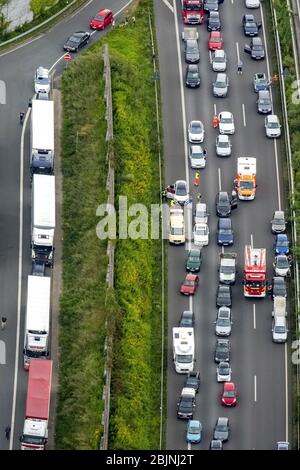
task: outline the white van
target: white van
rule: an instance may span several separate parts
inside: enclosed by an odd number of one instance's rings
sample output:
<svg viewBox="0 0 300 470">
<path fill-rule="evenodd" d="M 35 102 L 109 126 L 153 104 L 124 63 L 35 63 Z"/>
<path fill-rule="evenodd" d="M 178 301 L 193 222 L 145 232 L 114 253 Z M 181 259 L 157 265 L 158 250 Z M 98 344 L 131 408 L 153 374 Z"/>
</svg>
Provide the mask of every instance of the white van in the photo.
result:
<svg viewBox="0 0 300 470">
<path fill-rule="evenodd" d="M 273 319 L 272 330 L 273 341 L 279 343 L 285 343 L 287 340 L 287 331 L 288 333 L 287 325 L 287 321 L 286 298 L 284 297 L 278 296 L 274 298 L 272 315 Z"/>
</svg>

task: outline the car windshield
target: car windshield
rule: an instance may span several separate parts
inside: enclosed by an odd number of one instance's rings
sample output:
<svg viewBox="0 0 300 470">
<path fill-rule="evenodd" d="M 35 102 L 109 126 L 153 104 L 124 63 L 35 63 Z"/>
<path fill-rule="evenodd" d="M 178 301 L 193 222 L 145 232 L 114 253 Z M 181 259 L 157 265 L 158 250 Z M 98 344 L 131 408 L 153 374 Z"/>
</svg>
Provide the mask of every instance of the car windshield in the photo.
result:
<svg viewBox="0 0 300 470">
<path fill-rule="evenodd" d="M 220 88 L 226 88 L 227 86 L 226 82 L 224 81 L 216 81 L 215 83 L 215 87 Z"/>
<path fill-rule="evenodd" d="M 199 53 L 199 51 L 197 47 L 190 46 L 188 47 L 186 52 L 188 53 L 197 54 Z"/>
<path fill-rule="evenodd" d="M 265 281 L 258 281 L 260 280 L 253 281 L 249 280 L 249 282 L 247 279 L 246 284 L 246 286 L 252 288 L 250 287 L 257 288 L 265 286 Z"/>
<path fill-rule="evenodd" d="M 214 62 L 223 63 L 225 62 L 225 58 L 224 57 L 216 56 L 215 56 L 213 60 Z"/>
<path fill-rule="evenodd" d="M 232 122 L 232 118 L 230 117 L 223 117 L 222 115 L 221 119 L 221 123 L 227 124 L 231 124 Z"/>
<path fill-rule="evenodd" d="M 194 426 L 190 425 L 189 428 L 189 433 L 192 434 L 199 434 L 200 431 L 199 426 L 193 425 Z"/>
<path fill-rule="evenodd" d="M 190 262 L 194 263 L 199 262 L 199 257 L 195 256 L 190 256 L 189 259 Z"/>
<path fill-rule="evenodd" d="M 284 247 L 288 247 L 289 244 L 287 240 L 278 240 L 277 242 L 277 246 Z"/>
<path fill-rule="evenodd" d="M 230 321 L 228 319 L 220 318 L 217 321 L 217 325 L 220 326 L 225 327 L 230 326 Z"/>
<path fill-rule="evenodd" d="M 286 333 L 286 330 L 284 326 L 275 326 L 274 331 L 276 332 L 274 333 L 282 334 Z"/>
<path fill-rule="evenodd" d="M 196 215 L 195 216 L 199 218 L 205 218 L 207 216 L 205 212 L 201 211 L 196 211 Z"/>
<path fill-rule="evenodd" d="M 274 224 L 279 225 L 284 225 L 284 220 L 280 218 L 274 218 L 273 221 Z"/>
<path fill-rule="evenodd" d="M 232 389 L 231 391 L 225 390 L 223 396 L 226 398 L 233 398 L 235 397 L 235 393 Z"/>
<path fill-rule="evenodd" d="M 211 42 L 213 42 L 217 43 L 221 42 L 221 38 L 217 36 L 218 37 L 214 36 L 211 38 Z"/>
<path fill-rule="evenodd" d="M 176 362 L 181 363 L 191 363 L 193 358 L 193 356 L 191 355 L 176 355 Z"/>
<path fill-rule="evenodd" d="M 287 258 L 278 258 L 277 261 L 277 267 L 280 268 L 288 268 L 289 266 Z"/>
<path fill-rule="evenodd" d="M 37 77 L 37 81 L 41 84 L 45 84 L 43 85 L 49 84 L 49 78 L 45 76 L 41 76 L 39 75 Z"/>
<path fill-rule="evenodd" d="M 100 22 L 104 22 L 104 16 L 98 15 L 98 14 L 93 18 L 96 20 Z"/>
<path fill-rule="evenodd" d="M 270 122 L 269 120 L 268 125 L 268 127 L 271 128 L 278 128 L 279 126 L 278 122 Z"/>
<path fill-rule="evenodd" d="M 184 6 L 184 9 L 188 11 L 201 11 L 202 9 L 202 4 L 188 4 Z"/>
<path fill-rule="evenodd" d="M 231 234 L 231 229 L 221 228 L 220 230 L 219 228 L 219 233 L 222 234 Z"/>
<path fill-rule="evenodd" d="M 174 235 L 183 235 L 184 231 L 183 232 L 183 228 L 180 228 L 176 227 L 171 229 L 171 234 Z"/>
<path fill-rule="evenodd" d="M 225 425 L 217 425 L 216 430 L 219 432 L 226 432 L 227 430 L 227 426 Z"/>
<path fill-rule="evenodd" d="M 226 365 L 222 366 L 220 366 L 219 369 L 219 373 L 222 374 L 227 374 L 229 373 L 229 369 L 228 365 L 224 366 Z"/>
<path fill-rule="evenodd" d="M 253 51 L 261 51 L 263 49 L 262 45 L 253 45 L 252 48 Z"/>
<path fill-rule="evenodd" d="M 183 186 L 177 186 L 176 190 L 176 194 L 180 196 L 185 196 L 187 194 L 186 187 L 182 185 Z"/>
<path fill-rule="evenodd" d="M 259 100 L 259 104 L 262 105 L 270 105 L 270 99 L 268 98 L 263 98 Z"/>
<path fill-rule="evenodd" d="M 207 228 L 196 228 L 195 233 L 197 235 L 206 235 L 207 233 Z"/>
<path fill-rule="evenodd" d="M 234 269 L 232 267 L 228 266 L 222 266 L 221 271 L 223 273 L 233 273 L 234 271 Z"/>
<path fill-rule="evenodd" d="M 193 124 L 191 127 L 191 132 L 194 133 L 201 133 L 201 131 L 202 129 L 200 124 Z"/>
<path fill-rule="evenodd" d="M 247 189 L 252 190 L 254 187 L 254 182 L 252 181 L 240 181 L 240 189 Z"/>
<path fill-rule="evenodd" d="M 198 79 L 199 75 L 197 71 L 196 72 L 190 71 L 188 73 L 188 78 L 191 79 Z"/>
<path fill-rule="evenodd" d="M 254 29 L 256 28 L 256 24 L 253 20 L 251 21 L 246 22 L 245 27 L 248 28 Z"/>
<path fill-rule="evenodd" d="M 80 36 L 74 36 L 76 35 L 72 36 L 71 36 L 69 40 L 72 42 L 79 43 L 82 38 L 82 36 L 78 37 Z"/>
<path fill-rule="evenodd" d="M 223 148 L 228 148 L 229 146 L 229 142 L 219 141 L 218 143 L 218 147 Z"/>
<path fill-rule="evenodd" d="M 219 207 L 224 207 L 228 208 L 229 206 L 229 205 L 228 201 L 220 201 L 219 203 Z"/>
<path fill-rule="evenodd" d="M 202 159 L 203 157 L 203 152 L 193 152 L 192 154 L 192 158 L 195 159 Z"/>
<path fill-rule="evenodd" d="M 192 280 L 186 279 L 184 283 L 185 286 L 194 286 L 194 281 Z"/>
</svg>

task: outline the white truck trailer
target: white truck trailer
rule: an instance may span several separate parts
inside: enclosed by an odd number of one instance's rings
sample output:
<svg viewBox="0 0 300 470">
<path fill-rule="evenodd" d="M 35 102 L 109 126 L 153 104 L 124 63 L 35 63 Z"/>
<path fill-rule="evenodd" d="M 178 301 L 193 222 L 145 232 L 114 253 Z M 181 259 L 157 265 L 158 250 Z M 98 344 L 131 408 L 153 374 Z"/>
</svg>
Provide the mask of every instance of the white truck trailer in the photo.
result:
<svg viewBox="0 0 300 470">
<path fill-rule="evenodd" d="M 32 229 L 31 247 L 32 249 L 32 260 L 42 262 L 48 266 L 53 266 L 54 248 L 55 213 L 55 176 L 47 175 L 34 174 L 33 178 L 32 195 L 32 221 L 31 219 Z"/>
<path fill-rule="evenodd" d="M 49 354 L 49 341 L 50 319 L 51 280 L 50 277 L 33 276 L 29 274 L 28 278 L 27 291 L 26 318 L 25 323 L 24 350 L 23 348 L 24 360 L 24 369 L 28 371 L 31 358 L 46 358 Z"/>
<path fill-rule="evenodd" d="M 54 105 L 53 101 L 45 100 L 32 100 L 31 121 L 31 143 L 30 166 L 31 177 L 34 173 L 47 174 L 53 174 L 54 164 Z"/>
</svg>

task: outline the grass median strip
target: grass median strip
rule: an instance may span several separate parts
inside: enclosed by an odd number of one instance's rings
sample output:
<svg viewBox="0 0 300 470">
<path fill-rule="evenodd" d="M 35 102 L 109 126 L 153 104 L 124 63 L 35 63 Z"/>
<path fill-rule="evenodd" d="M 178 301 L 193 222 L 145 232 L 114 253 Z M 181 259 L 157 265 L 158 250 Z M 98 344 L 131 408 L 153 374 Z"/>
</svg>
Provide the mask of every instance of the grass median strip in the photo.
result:
<svg viewBox="0 0 300 470">
<path fill-rule="evenodd" d="M 106 241 L 100 241 L 96 236 L 96 226 L 99 221 L 95 215 L 98 204 L 106 202 L 107 195 L 105 189 L 107 171 L 105 135 L 106 130 L 102 57 L 101 50 L 103 39 L 74 62 L 64 75 L 62 83 L 63 101 L 62 157 L 64 201 L 63 218 L 63 293 L 61 301 L 60 380 L 56 435 L 56 447 L 66 449 L 98 449 L 101 432 L 101 425 L 104 353 L 103 346 L 106 333 L 104 323 L 106 318 L 115 314 L 117 318 L 114 347 L 109 448 L 114 449 L 152 449 L 159 447 L 161 336 L 161 241 L 150 239 L 150 225 L 148 239 L 125 239 L 116 241 L 115 292 L 107 310 L 105 306 L 106 290 L 105 277 L 107 264 Z M 104 39 L 108 44 L 111 62 L 114 121 L 114 145 L 116 176 L 116 203 L 119 196 L 127 196 L 127 205 L 139 203 L 150 209 L 151 204 L 158 203 L 160 194 L 152 60 L 148 19 L 149 1 L 141 0 L 134 13 L 136 21 L 121 28 L 117 27 Z M 128 217 L 129 226 L 136 218 L 137 214 L 132 218 Z"/>
</svg>

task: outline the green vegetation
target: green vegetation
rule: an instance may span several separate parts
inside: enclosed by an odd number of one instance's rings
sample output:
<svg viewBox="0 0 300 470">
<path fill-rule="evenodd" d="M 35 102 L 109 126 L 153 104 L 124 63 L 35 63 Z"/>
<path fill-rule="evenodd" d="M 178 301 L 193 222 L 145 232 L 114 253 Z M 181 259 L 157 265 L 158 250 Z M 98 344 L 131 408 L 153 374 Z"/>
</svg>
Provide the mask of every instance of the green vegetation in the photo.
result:
<svg viewBox="0 0 300 470">
<path fill-rule="evenodd" d="M 95 229 L 98 221 L 95 215 L 97 205 L 106 200 L 105 183 L 107 170 L 105 161 L 106 147 L 104 140 L 106 126 L 103 96 L 102 67 L 100 48 L 104 41 L 102 40 L 77 59 L 64 74 L 62 84 L 64 114 L 62 134 L 63 189 L 64 193 L 63 216 L 64 239 L 63 244 L 63 293 L 61 301 L 60 370 L 60 381 L 56 435 L 56 448 L 73 449 L 98 448 L 101 431 L 103 358 L 104 320 L 114 315 L 117 320 L 114 338 L 114 346 L 109 445 L 110 449 L 154 449 L 159 447 L 160 403 L 161 324 L 161 242 L 157 240 L 118 240 L 116 244 L 115 293 L 109 293 L 109 312 L 104 301 L 106 296 L 105 275 L 107 263 L 106 244 L 97 240 Z M 108 44 L 111 60 L 114 119 L 114 146 L 116 177 L 116 203 L 119 196 L 127 196 L 128 207 L 134 203 L 145 204 L 150 209 L 151 203 L 158 203 L 160 194 L 153 74 L 148 18 L 149 0 L 141 0 L 135 13 L 136 23 L 120 28 L 116 27 L 105 39 Z"/>
<path fill-rule="evenodd" d="M 106 289 L 105 281 L 107 264 L 106 251 L 106 242 L 98 240 L 95 229 L 97 224 L 96 209 L 99 203 L 106 202 L 107 196 L 105 191 L 106 177 L 106 146 L 105 141 L 106 123 L 104 117 L 104 85 L 102 80 L 103 66 L 100 55 L 87 52 L 71 65 L 63 75 L 62 85 L 63 105 L 63 123 L 61 137 L 62 147 L 63 201 L 63 291 L 60 310 L 60 353 L 59 390 L 56 433 L 56 449 L 99 449 L 101 425 L 104 354 L 103 347 L 105 336 L 104 322 L 108 313 L 105 307 Z"/>
</svg>

